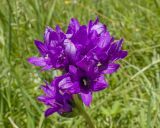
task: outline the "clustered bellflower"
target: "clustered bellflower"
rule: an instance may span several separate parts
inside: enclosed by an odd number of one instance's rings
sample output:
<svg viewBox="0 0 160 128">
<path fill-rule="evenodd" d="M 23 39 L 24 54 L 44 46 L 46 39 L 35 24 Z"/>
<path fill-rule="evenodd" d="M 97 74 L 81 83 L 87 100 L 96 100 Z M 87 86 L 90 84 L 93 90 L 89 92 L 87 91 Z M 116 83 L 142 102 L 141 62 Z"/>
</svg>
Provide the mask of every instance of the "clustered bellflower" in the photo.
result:
<svg viewBox="0 0 160 128">
<path fill-rule="evenodd" d="M 72 107 L 73 95 L 76 94 L 80 96 L 82 101 L 86 106 L 90 106 L 92 99 L 92 94 L 95 92 L 100 91 L 106 88 L 108 84 L 105 79 L 105 74 L 111 74 L 115 72 L 119 69 L 120 65 L 115 62 L 126 57 L 127 55 L 127 51 L 122 50 L 123 39 L 118 40 L 114 40 L 114 37 L 111 36 L 107 29 L 105 25 L 100 22 L 98 18 L 94 21 L 90 20 L 87 25 L 81 25 L 77 19 L 72 18 L 66 32 L 62 31 L 59 26 L 56 26 L 55 30 L 49 27 L 46 28 L 44 35 L 44 42 L 39 41 L 35 39 L 35 44 L 39 51 L 41 57 L 32 57 L 28 59 L 29 63 L 33 64 L 33 65 L 42 67 L 42 70 L 53 70 L 58 69 L 63 71 L 63 75 L 54 78 L 51 84 L 46 83 L 46 85 L 41 87 L 45 94 L 37 99 L 50 107 L 46 110 L 45 115 L 48 116 L 56 112 L 60 114 L 71 112 L 73 108 Z"/>
</svg>

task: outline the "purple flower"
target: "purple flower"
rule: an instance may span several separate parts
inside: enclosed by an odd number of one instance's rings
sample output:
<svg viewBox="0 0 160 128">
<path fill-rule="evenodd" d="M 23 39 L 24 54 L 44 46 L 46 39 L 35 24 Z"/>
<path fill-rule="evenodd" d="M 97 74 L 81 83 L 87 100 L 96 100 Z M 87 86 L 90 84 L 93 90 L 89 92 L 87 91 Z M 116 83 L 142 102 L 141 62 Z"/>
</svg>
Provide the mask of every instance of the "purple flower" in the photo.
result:
<svg viewBox="0 0 160 128">
<path fill-rule="evenodd" d="M 59 112 L 57 113 L 62 114 L 67 112 L 71 112 L 72 110 L 71 102 L 72 100 L 72 96 L 66 93 L 62 93 L 58 87 L 57 84 L 58 86 L 57 82 L 58 83 L 60 79 L 58 77 L 54 79 L 51 83 L 51 84 L 46 83 L 46 85 L 41 86 L 42 91 L 43 89 L 44 95 L 38 97 L 38 100 L 42 102 L 46 105 L 50 107 L 45 111 L 45 116 L 48 116 L 56 112 Z"/>
<path fill-rule="evenodd" d="M 64 68 L 67 63 L 68 63 L 67 60 L 64 49 L 64 41 L 66 38 L 65 34 L 63 33 L 59 27 L 60 26 L 56 26 L 56 31 L 55 31 L 51 28 L 47 27 L 44 36 L 44 43 L 40 42 L 42 41 L 35 40 L 35 44 L 38 49 L 41 56 L 42 57 L 32 57 L 27 60 L 32 64 L 36 66 L 40 66 L 43 67 L 42 70 L 48 70 L 52 68 Z"/>
<path fill-rule="evenodd" d="M 67 34 L 71 34 L 67 40 L 69 46 L 70 44 L 70 48 L 68 51 L 68 59 L 71 60 L 69 66 L 67 71 L 66 69 L 67 77 L 63 79 L 63 80 L 65 84 L 61 85 L 61 87 L 63 86 L 67 91 L 72 93 L 75 94 L 80 94 L 83 101 L 85 105 L 89 106 L 92 100 L 92 93 L 98 91 L 105 89 L 108 85 L 105 80 L 104 74 L 111 74 L 117 71 L 120 66 L 119 64 L 115 64 L 117 60 L 122 59 L 127 56 L 127 52 L 122 50 L 121 49 L 123 40 L 114 41 L 114 38 L 110 36 L 109 32 L 107 31 L 106 26 L 101 23 L 100 24 L 98 19 L 97 18 L 95 22 L 91 21 L 89 22 L 88 26 L 82 25 L 81 27 L 79 23 L 76 19 L 71 19 L 71 21 L 67 31 Z M 68 81 L 70 81 L 69 83 L 73 83 L 68 86 Z M 73 57 L 70 56 L 75 56 Z"/>
<path fill-rule="evenodd" d="M 95 70 L 89 72 L 85 72 L 85 71 L 72 65 L 70 65 L 69 68 L 69 73 L 66 74 L 61 77 L 62 78 L 58 84 L 58 85 L 61 90 L 61 91 L 70 93 L 71 94 L 80 94 L 81 98 L 83 102 L 86 106 L 89 106 L 92 100 L 92 92 L 94 92 L 102 90 L 108 86 L 108 85 L 103 74 L 99 73 Z"/>
<path fill-rule="evenodd" d="M 27 60 L 34 65 L 43 67 L 42 70 L 47 70 L 52 68 L 57 69 L 62 69 L 64 73 L 60 76 L 55 78 L 51 84 L 52 85 L 43 86 L 42 88 L 46 95 L 38 99 L 51 107 L 46 111 L 46 115 L 49 115 L 57 111 L 58 113 L 69 112 L 72 110 L 71 106 L 69 103 L 72 98 L 71 97 L 75 94 L 80 95 L 83 102 L 86 106 L 90 106 L 92 99 L 92 94 L 95 92 L 100 91 L 106 88 L 108 84 L 105 79 L 105 74 L 111 74 L 117 71 L 120 66 L 117 61 L 122 59 L 126 57 L 128 53 L 122 49 L 123 39 L 116 40 L 112 37 L 104 24 L 100 23 L 98 18 L 94 21 L 90 20 L 87 25 L 81 25 L 77 19 L 72 18 L 67 29 L 66 33 L 62 32 L 62 30 L 57 26 L 55 31 L 48 27 L 45 32 L 44 37 L 44 43 L 36 40 L 35 43 L 42 57 L 32 57 Z"/>
</svg>

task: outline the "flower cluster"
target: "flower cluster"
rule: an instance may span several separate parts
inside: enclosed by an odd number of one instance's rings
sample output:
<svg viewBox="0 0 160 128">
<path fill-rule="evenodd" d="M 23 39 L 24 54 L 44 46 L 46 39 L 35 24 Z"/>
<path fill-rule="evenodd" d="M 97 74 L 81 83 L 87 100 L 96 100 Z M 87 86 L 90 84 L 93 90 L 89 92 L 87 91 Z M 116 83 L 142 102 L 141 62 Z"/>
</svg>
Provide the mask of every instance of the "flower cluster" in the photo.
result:
<svg viewBox="0 0 160 128">
<path fill-rule="evenodd" d="M 51 107 L 45 111 L 45 115 L 47 116 L 55 112 L 61 113 L 68 112 L 72 111 L 72 107 L 71 103 L 73 99 L 72 100 L 72 95 L 77 94 L 81 97 L 83 103 L 87 106 L 91 105 L 92 97 L 92 93 L 98 91 L 105 89 L 108 85 L 105 79 L 105 74 L 111 74 L 115 72 L 119 69 L 120 65 L 116 63 L 116 61 L 125 58 L 127 55 L 127 51 L 122 50 L 122 45 L 123 39 L 118 40 L 114 40 L 114 39 L 110 34 L 104 24 L 100 23 L 98 18 L 94 21 L 90 20 L 88 25 L 81 25 L 76 19 L 72 18 L 69 25 L 66 34 L 61 30 L 59 26 L 56 26 L 55 30 L 49 27 L 46 28 L 44 35 L 44 42 L 39 41 L 35 39 L 35 44 L 38 49 L 41 56 L 39 57 L 32 57 L 27 60 L 31 63 L 36 66 L 41 66 L 43 70 L 47 70 L 56 69 L 63 70 L 64 73 L 60 76 L 56 77 L 50 84 L 46 83 L 46 86 L 42 86 L 43 92 L 44 90 L 45 95 L 39 97 L 38 99 L 42 102 Z"/>
</svg>

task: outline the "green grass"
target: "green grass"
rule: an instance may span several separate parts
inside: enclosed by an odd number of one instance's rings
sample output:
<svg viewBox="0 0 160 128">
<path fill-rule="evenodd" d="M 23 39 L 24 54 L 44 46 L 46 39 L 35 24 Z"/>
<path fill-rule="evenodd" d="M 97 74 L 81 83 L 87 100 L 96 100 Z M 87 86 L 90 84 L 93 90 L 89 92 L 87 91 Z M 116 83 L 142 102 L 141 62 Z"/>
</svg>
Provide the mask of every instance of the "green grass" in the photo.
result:
<svg viewBox="0 0 160 128">
<path fill-rule="evenodd" d="M 115 74 L 106 76 L 107 80 L 110 84 L 109 88 L 99 93 L 95 93 L 91 107 L 86 109 L 91 116 L 97 128 L 160 128 L 160 0 L 82 0 L 84 1 L 76 0 L 71 1 L 67 0 L 13 0 L 1 0 L 0 5 L 0 128 L 86 128 L 85 120 L 81 117 L 71 118 L 70 119 L 61 117 L 56 113 L 48 118 L 44 118 L 43 113 L 45 106 L 37 101 L 36 97 L 42 93 L 39 88 L 44 79 L 50 79 L 57 72 L 40 73 L 39 69 L 27 63 L 26 59 L 31 56 L 38 55 L 38 53 L 33 43 L 34 39 L 43 39 L 43 33 L 46 26 L 54 27 L 57 23 L 61 26 L 63 30 L 66 30 L 70 18 L 73 17 L 77 18 L 82 24 L 86 24 L 89 19 L 94 19 L 98 15 L 101 21 L 106 24 L 110 32 L 118 39 L 122 37 L 125 39 L 124 48 L 128 50 L 129 54 L 127 58 L 121 62 L 121 69 Z M 78 1 L 74 3 L 73 1 Z"/>
</svg>

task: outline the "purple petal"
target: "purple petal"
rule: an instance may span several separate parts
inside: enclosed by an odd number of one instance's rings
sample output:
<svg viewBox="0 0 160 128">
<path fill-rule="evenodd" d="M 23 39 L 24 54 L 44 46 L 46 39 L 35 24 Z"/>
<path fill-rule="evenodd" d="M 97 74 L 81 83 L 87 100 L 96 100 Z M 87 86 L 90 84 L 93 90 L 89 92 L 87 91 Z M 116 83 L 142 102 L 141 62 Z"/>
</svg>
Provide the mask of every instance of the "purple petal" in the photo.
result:
<svg viewBox="0 0 160 128">
<path fill-rule="evenodd" d="M 91 31 L 95 30 L 95 32 L 96 30 L 98 34 L 101 34 L 106 31 L 106 26 L 103 24 L 99 22 L 98 23 L 92 26 Z"/>
<path fill-rule="evenodd" d="M 69 67 L 69 72 L 74 75 L 77 75 L 77 68 L 75 66 L 71 65 Z"/>
<path fill-rule="evenodd" d="M 101 76 L 94 80 L 94 82 L 92 86 L 92 90 L 95 91 L 99 91 L 105 89 L 108 85 L 108 84 L 105 79 L 104 75 L 101 75 Z"/>
<path fill-rule="evenodd" d="M 93 21 L 91 19 L 88 23 L 87 28 L 87 33 L 89 33 L 92 26 L 93 25 Z"/>
<path fill-rule="evenodd" d="M 105 32 L 107 33 L 102 34 L 98 43 L 98 47 L 102 48 L 106 48 L 106 45 L 107 47 L 110 43 L 111 38 L 109 32 Z"/>
<path fill-rule="evenodd" d="M 44 43 L 41 42 L 37 40 L 35 40 L 35 44 L 39 51 L 42 56 L 45 56 L 47 53 L 47 49 Z"/>
<path fill-rule="evenodd" d="M 43 67 L 42 70 L 42 71 L 47 70 L 49 70 L 53 68 L 53 66 L 51 65 L 47 65 Z"/>
<path fill-rule="evenodd" d="M 46 101 L 46 97 L 44 96 L 40 96 L 36 99 L 42 102 L 45 102 Z"/>
<path fill-rule="evenodd" d="M 94 20 L 94 24 L 95 24 L 99 23 L 99 17 L 97 15 L 95 22 Z"/>
<path fill-rule="evenodd" d="M 44 34 L 44 40 L 47 45 L 48 45 L 52 42 L 50 41 L 58 41 L 59 38 L 57 34 L 52 28 L 48 27 L 47 27 Z"/>
<path fill-rule="evenodd" d="M 56 25 L 56 29 L 55 27 L 58 37 L 58 41 L 60 42 L 63 42 L 64 40 L 65 38 L 66 40 L 66 35 L 61 29 L 59 25 Z"/>
<path fill-rule="evenodd" d="M 79 31 L 78 30 L 80 26 L 80 25 L 77 19 L 72 18 L 70 21 L 70 23 L 68 27 L 67 34 L 71 34 L 77 32 L 75 31 Z"/>
<path fill-rule="evenodd" d="M 128 52 L 126 51 L 122 51 L 122 50 L 118 52 L 118 54 L 117 59 L 121 59 L 125 58 L 128 54 Z"/>
<path fill-rule="evenodd" d="M 56 32 L 60 33 L 61 31 L 61 29 L 59 25 L 56 25 Z"/>
<path fill-rule="evenodd" d="M 92 70 L 93 70 L 93 69 L 96 64 L 96 62 L 93 57 L 95 56 L 90 55 L 86 56 L 88 55 L 84 56 L 84 59 L 83 57 L 81 61 L 80 59 L 80 61 L 76 63 L 76 65 L 85 71 L 88 72 Z"/>
<path fill-rule="evenodd" d="M 69 76 L 64 78 L 59 82 L 59 87 L 63 89 L 67 89 L 73 86 L 73 84 L 70 77 Z"/>
<path fill-rule="evenodd" d="M 110 60 L 113 62 L 114 61 L 119 60 L 125 58 L 128 54 L 128 52 L 126 51 L 121 50 L 113 54 Z"/>
<path fill-rule="evenodd" d="M 47 117 L 52 114 L 58 111 L 59 107 L 56 107 L 52 108 L 48 108 L 45 112 L 45 117 Z"/>
<path fill-rule="evenodd" d="M 45 86 L 41 86 L 42 91 L 43 90 L 47 97 L 55 97 L 56 93 L 56 87 L 55 86 L 47 85 Z"/>
<path fill-rule="evenodd" d="M 66 39 L 65 41 L 64 39 L 65 51 L 69 56 L 74 57 L 76 53 L 76 48 L 74 44 L 68 39 Z"/>
<path fill-rule="evenodd" d="M 88 94 L 82 93 L 80 94 L 83 102 L 86 106 L 90 106 L 90 105 L 92 101 L 92 93 L 90 92 L 86 93 Z"/>
<path fill-rule="evenodd" d="M 96 46 L 99 40 L 98 33 L 96 31 L 92 31 L 88 36 L 93 46 L 94 44 L 93 48 L 94 46 L 95 48 L 95 44 Z"/>
<path fill-rule="evenodd" d="M 115 72 L 119 69 L 120 65 L 118 64 L 113 63 L 109 64 L 107 68 L 104 72 L 106 74 L 111 74 Z"/>
<path fill-rule="evenodd" d="M 80 89 L 79 87 L 79 83 L 75 81 L 76 82 L 72 82 L 71 78 L 69 76 L 64 78 L 59 82 L 59 84 L 58 85 L 61 90 L 67 92 L 69 92 L 73 94 L 78 93 Z"/>
<path fill-rule="evenodd" d="M 48 27 L 47 26 L 44 34 L 44 42 L 48 44 L 50 39 L 50 32 L 53 31 L 52 28 Z"/>
<path fill-rule="evenodd" d="M 42 57 L 32 57 L 28 59 L 28 62 L 34 65 L 39 66 L 45 66 L 46 64 L 45 59 Z"/>
<path fill-rule="evenodd" d="M 79 44 L 80 46 L 80 44 L 84 46 L 84 48 L 87 44 L 87 37 L 88 39 L 87 34 L 87 27 L 83 25 L 84 26 L 80 26 L 79 30 L 77 30 L 77 31 L 72 38 L 73 39 L 71 39 L 74 44 Z"/>
<path fill-rule="evenodd" d="M 112 44 L 110 50 L 110 54 L 114 54 L 121 50 L 122 45 L 123 41 L 123 39 L 122 39 L 120 40 L 119 40 L 115 43 Z"/>
<path fill-rule="evenodd" d="M 123 39 L 122 39 L 118 41 L 117 42 L 112 44 L 109 50 L 110 60 L 110 61 L 114 61 L 125 58 L 127 56 L 128 52 L 126 51 L 121 50 L 123 41 Z"/>
</svg>

